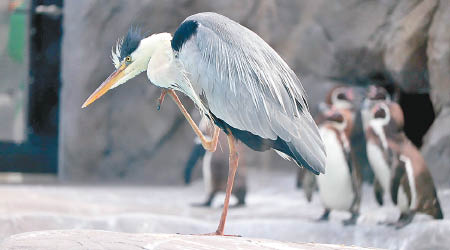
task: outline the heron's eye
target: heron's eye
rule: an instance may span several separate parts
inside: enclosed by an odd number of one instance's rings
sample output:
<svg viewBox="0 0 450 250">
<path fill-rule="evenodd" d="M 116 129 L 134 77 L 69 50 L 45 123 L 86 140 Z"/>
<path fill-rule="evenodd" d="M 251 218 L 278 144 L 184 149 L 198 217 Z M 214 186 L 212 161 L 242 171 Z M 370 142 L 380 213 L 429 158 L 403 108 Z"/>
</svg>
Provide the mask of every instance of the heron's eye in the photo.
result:
<svg viewBox="0 0 450 250">
<path fill-rule="evenodd" d="M 131 57 L 129 56 L 128 55 L 125 59 L 126 62 L 131 62 Z"/>
</svg>

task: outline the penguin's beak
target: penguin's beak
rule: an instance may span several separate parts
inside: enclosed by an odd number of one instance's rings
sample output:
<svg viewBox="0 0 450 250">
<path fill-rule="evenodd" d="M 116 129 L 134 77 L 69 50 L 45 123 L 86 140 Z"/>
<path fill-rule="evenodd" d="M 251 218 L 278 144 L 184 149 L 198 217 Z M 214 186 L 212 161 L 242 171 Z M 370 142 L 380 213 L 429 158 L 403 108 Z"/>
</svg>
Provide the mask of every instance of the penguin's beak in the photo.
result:
<svg viewBox="0 0 450 250">
<path fill-rule="evenodd" d="M 371 113 L 373 118 L 382 118 L 386 117 L 386 112 L 384 108 L 383 108 L 381 103 L 379 103 L 375 105 L 372 109 Z"/>
<path fill-rule="evenodd" d="M 124 71 L 127 67 L 125 63 L 124 63 L 115 71 L 87 98 L 87 100 L 83 103 L 82 108 L 86 107 L 95 101 L 111 89 L 112 86 L 125 76 L 125 75 Z"/>
<path fill-rule="evenodd" d="M 342 123 L 344 121 L 344 117 L 343 116 L 338 110 L 334 109 L 335 110 L 330 110 L 330 111 L 327 115 L 327 120 L 339 123 Z"/>
</svg>

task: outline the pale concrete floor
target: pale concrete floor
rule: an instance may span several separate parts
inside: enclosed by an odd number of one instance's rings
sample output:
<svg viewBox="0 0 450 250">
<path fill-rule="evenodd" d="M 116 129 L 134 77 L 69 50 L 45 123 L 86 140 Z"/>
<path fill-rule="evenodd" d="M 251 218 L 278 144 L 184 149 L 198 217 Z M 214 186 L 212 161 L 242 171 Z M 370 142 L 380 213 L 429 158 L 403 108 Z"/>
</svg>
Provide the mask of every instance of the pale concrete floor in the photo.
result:
<svg viewBox="0 0 450 250">
<path fill-rule="evenodd" d="M 96 229 L 137 233 L 202 233 L 214 231 L 221 212 L 220 201 L 223 197 L 218 197 L 214 208 L 199 208 L 190 206 L 191 203 L 202 201 L 204 197 L 202 181 L 198 181 L 188 187 L 116 186 L 111 185 L 89 186 L 55 184 L 51 177 L 40 176 L 45 185 L 29 184 L 5 184 L 0 186 L 0 239 L 19 233 L 38 230 L 65 229 Z M 312 203 L 307 203 L 301 190 L 295 190 L 295 168 L 290 171 L 269 172 L 256 169 L 249 169 L 249 191 L 247 206 L 230 210 L 225 233 L 242 235 L 250 237 L 267 238 L 286 241 L 331 243 L 397 249 L 446 249 L 450 244 L 450 220 L 434 221 L 424 216 L 418 216 L 411 226 L 398 230 L 377 224 L 382 221 L 395 221 L 398 215 L 396 208 L 391 205 L 380 208 L 375 203 L 370 185 L 365 187 L 361 215 L 357 226 L 343 227 L 340 221 L 350 216 L 344 212 L 332 213 L 330 222 L 318 223 L 313 221 L 321 215 L 322 209 L 317 194 Z M 450 190 L 439 190 L 439 195 L 445 216 L 450 214 Z M 22 176 L 22 181 L 31 182 L 35 179 Z M 8 182 L 20 182 L 19 177 L 15 177 Z"/>
</svg>

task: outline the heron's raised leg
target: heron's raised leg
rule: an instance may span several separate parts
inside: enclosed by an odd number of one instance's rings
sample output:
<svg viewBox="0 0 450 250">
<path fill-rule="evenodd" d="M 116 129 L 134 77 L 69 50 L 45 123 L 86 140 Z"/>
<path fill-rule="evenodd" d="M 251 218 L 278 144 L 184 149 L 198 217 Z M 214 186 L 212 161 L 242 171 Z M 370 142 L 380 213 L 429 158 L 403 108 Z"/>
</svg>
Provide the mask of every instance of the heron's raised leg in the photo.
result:
<svg viewBox="0 0 450 250">
<path fill-rule="evenodd" d="M 158 99 L 158 103 L 157 108 L 158 112 L 161 108 L 162 103 L 164 100 L 165 95 L 167 94 L 167 90 L 165 89 L 163 89 L 159 98 Z"/>
<path fill-rule="evenodd" d="M 207 140 L 201 131 L 192 119 L 188 112 L 186 110 L 176 94 L 174 90 L 167 90 L 167 91 L 179 108 L 193 129 L 194 131 L 200 139 L 202 144 L 205 149 L 213 153 L 216 149 L 218 140 L 219 133 L 220 131 L 218 127 L 216 125 L 215 127 L 212 139 L 211 141 L 207 141 Z M 164 99 L 164 93 L 163 91 L 160 98 Z"/>
<path fill-rule="evenodd" d="M 218 235 L 224 235 L 224 229 L 228 210 L 230 197 L 232 192 L 232 189 L 235 177 L 236 171 L 238 167 L 238 163 L 239 157 L 238 153 L 236 149 L 236 139 L 229 133 L 227 139 L 228 139 L 229 149 L 229 170 L 226 189 L 226 195 L 225 199 L 222 213 L 220 221 L 217 229 L 215 234 Z"/>
</svg>

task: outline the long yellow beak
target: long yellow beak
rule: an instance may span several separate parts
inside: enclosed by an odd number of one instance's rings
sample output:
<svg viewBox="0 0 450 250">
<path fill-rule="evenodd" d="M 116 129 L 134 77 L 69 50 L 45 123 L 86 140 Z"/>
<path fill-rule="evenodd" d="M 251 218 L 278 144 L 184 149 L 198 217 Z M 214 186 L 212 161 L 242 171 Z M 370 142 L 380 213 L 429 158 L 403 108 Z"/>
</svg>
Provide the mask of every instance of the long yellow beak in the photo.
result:
<svg viewBox="0 0 450 250">
<path fill-rule="evenodd" d="M 111 89 L 112 86 L 116 83 L 125 75 L 124 70 L 126 68 L 126 64 L 124 62 L 120 67 L 109 76 L 95 91 L 91 94 L 87 100 L 83 103 L 82 108 L 86 107 L 95 101 Z"/>
</svg>

